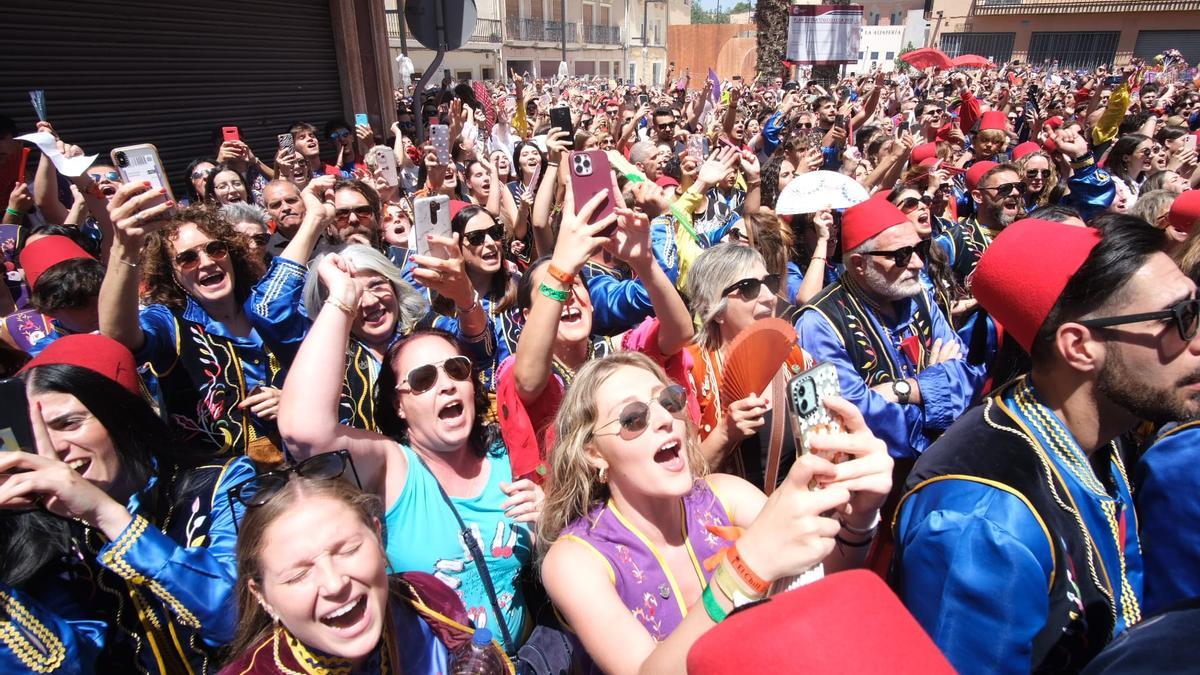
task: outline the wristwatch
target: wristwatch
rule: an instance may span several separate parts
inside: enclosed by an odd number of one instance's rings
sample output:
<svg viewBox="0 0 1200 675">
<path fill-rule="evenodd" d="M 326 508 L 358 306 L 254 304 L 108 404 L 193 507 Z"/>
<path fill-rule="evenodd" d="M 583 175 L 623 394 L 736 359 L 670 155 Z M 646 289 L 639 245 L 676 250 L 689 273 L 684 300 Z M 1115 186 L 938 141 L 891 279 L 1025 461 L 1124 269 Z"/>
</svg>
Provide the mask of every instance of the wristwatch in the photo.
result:
<svg viewBox="0 0 1200 675">
<path fill-rule="evenodd" d="M 892 389 L 897 398 L 899 403 L 904 404 L 908 404 L 912 391 L 912 386 L 905 380 L 899 380 L 892 383 Z"/>
</svg>

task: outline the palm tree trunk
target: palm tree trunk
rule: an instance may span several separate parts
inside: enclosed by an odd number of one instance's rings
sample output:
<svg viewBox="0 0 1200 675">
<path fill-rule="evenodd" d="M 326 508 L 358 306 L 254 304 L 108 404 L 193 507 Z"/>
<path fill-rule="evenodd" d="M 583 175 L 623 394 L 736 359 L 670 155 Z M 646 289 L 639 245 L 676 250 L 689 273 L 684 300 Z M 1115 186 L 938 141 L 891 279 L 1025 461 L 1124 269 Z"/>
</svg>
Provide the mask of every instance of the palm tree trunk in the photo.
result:
<svg viewBox="0 0 1200 675">
<path fill-rule="evenodd" d="M 782 62 L 785 58 L 787 40 L 788 10 L 791 0 L 759 0 L 755 9 L 757 29 L 757 59 L 756 68 L 757 74 L 768 79 L 780 75 L 785 70 Z"/>
</svg>

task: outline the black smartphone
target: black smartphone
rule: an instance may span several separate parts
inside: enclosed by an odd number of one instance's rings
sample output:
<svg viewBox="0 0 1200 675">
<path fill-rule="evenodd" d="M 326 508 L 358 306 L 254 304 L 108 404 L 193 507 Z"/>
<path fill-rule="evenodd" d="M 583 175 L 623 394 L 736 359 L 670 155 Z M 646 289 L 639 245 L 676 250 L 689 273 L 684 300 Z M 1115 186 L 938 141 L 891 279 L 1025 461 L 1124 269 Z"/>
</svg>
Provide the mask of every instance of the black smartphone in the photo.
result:
<svg viewBox="0 0 1200 675">
<path fill-rule="evenodd" d="M 26 395 L 25 382 L 20 378 L 0 379 L 0 451 L 10 451 L 25 450 L 31 452 L 36 452 L 33 432 L 29 416 L 29 407 Z"/>
<path fill-rule="evenodd" d="M 1105 86 L 1112 87 L 1119 86 L 1123 80 L 1123 76 L 1119 75 L 1113 75 L 1105 78 L 1104 82 Z"/>
<path fill-rule="evenodd" d="M 644 106 L 649 104 L 649 96 L 646 94 L 641 94 L 638 96 L 639 104 Z"/>
<path fill-rule="evenodd" d="M 567 131 L 569 146 L 573 149 L 575 131 L 572 119 L 570 108 L 566 106 L 558 106 L 550 109 L 549 114 L 552 127 L 558 128 Z"/>
</svg>

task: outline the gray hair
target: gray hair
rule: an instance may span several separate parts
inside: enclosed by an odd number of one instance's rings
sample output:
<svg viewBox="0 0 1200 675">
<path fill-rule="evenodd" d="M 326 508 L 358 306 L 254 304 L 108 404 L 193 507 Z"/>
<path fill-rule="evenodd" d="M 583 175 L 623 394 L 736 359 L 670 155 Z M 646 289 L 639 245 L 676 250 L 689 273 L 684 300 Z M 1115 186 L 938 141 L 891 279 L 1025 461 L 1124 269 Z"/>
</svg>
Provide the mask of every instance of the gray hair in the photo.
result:
<svg viewBox="0 0 1200 675">
<path fill-rule="evenodd" d="M 861 243 L 860 245 L 850 250 L 843 252 L 842 259 L 843 266 L 847 270 L 851 270 L 850 261 L 850 257 L 855 254 L 864 254 L 872 252 L 877 249 L 878 234 Z"/>
<path fill-rule="evenodd" d="M 686 292 L 695 316 L 700 320 L 695 335 L 695 342 L 707 350 L 719 349 L 721 341 L 719 329 L 716 320 L 727 308 L 727 299 L 722 293 L 725 289 L 743 279 L 750 268 L 756 263 L 766 267 L 763 257 L 755 248 L 726 241 L 704 251 L 694 260 L 689 270 L 686 281 Z"/>
<path fill-rule="evenodd" d="M 654 142 L 647 140 L 643 140 L 634 144 L 630 150 L 629 158 L 630 162 L 636 165 L 656 157 L 659 151 L 658 147 Z"/>
<path fill-rule="evenodd" d="M 1178 195 L 1165 189 L 1159 189 L 1142 193 L 1129 211 L 1129 214 L 1141 218 L 1151 225 L 1157 227 L 1156 222 L 1159 215 L 1169 209 Z"/>
<path fill-rule="evenodd" d="M 429 311 L 429 304 L 424 295 L 404 280 L 399 269 L 385 256 L 374 248 L 359 244 L 350 244 L 336 251 L 342 258 L 348 260 L 359 270 L 374 272 L 390 280 L 397 301 L 399 312 L 397 333 L 408 333 Z M 327 290 L 320 282 L 317 270 L 319 264 L 329 252 L 316 256 L 309 264 L 303 294 L 304 307 L 309 317 L 315 319 L 327 297 Z"/>
<path fill-rule="evenodd" d="M 238 202 L 224 205 L 220 207 L 219 214 L 227 222 L 232 225 L 244 222 L 250 222 L 258 224 L 264 227 L 268 227 L 269 215 L 263 207 L 250 203 Z"/>
</svg>

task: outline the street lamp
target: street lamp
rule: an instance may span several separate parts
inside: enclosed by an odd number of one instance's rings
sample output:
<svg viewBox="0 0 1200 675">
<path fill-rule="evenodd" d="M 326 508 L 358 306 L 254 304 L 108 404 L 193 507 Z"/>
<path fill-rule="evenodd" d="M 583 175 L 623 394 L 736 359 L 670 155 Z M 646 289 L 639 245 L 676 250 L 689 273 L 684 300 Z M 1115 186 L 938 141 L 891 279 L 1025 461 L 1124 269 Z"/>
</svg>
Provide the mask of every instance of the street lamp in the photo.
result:
<svg viewBox="0 0 1200 675">
<path fill-rule="evenodd" d="M 648 8 L 649 4 L 654 3 L 666 4 L 667 0 L 644 0 L 643 20 L 642 29 L 642 45 L 643 67 L 643 79 L 648 71 L 648 31 L 647 27 L 648 21 Z"/>
</svg>

